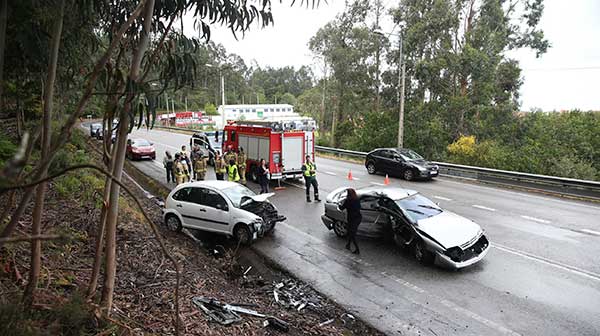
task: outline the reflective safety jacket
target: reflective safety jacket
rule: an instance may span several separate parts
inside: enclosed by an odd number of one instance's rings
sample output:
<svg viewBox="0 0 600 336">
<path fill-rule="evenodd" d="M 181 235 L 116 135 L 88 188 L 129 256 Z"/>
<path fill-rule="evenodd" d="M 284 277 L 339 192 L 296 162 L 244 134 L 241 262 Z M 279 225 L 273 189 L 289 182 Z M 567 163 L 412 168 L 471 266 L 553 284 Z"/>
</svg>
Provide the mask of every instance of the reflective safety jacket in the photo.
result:
<svg viewBox="0 0 600 336">
<path fill-rule="evenodd" d="M 306 162 L 302 167 L 303 175 L 307 177 L 312 177 L 316 175 L 316 166 L 314 163 L 310 162 Z"/>
<path fill-rule="evenodd" d="M 187 170 L 186 165 L 184 165 L 181 161 L 177 161 L 175 167 L 175 171 L 174 171 L 176 176 L 184 176 L 189 175 L 189 172 Z"/>
<path fill-rule="evenodd" d="M 225 174 L 226 172 L 226 164 L 222 157 L 219 159 L 215 161 L 215 169 L 216 173 L 221 174 Z"/>
<path fill-rule="evenodd" d="M 246 159 L 247 161 L 246 154 L 244 153 L 239 153 L 237 156 L 237 165 L 240 167 L 245 167 L 246 165 Z"/>
<path fill-rule="evenodd" d="M 230 165 L 228 169 L 228 181 L 238 182 L 240 179 L 240 177 L 238 171 L 237 165 Z"/>
<path fill-rule="evenodd" d="M 195 160 L 194 165 L 194 171 L 197 173 L 206 173 L 207 169 L 207 159 L 203 157 L 199 157 Z"/>
</svg>

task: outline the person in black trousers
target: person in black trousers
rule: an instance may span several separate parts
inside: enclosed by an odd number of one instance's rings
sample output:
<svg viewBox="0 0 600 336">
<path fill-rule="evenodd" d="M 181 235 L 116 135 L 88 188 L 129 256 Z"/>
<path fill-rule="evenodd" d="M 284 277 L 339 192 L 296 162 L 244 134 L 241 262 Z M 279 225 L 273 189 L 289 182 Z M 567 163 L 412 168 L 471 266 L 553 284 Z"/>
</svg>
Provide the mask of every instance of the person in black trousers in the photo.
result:
<svg viewBox="0 0 600 336">
<path fill-rule="evenodd" d="M 360 202 L 354 189 L 348 187 L 347 192 L 347 196 L 343 203 L 338 207 L 342 210 L 347 210 L 348 236 L 348 240 L 346 245 L 346 249 L 351 250 L 351 243 L 354 243 L 355 249 L 352 253 L 356 254 L 360 254 L 359 248 L 356 241 L 356 235 L 358 227 L 362 220 L 362 216 L 360 210 Z"/>
<path fill-rule="evenodd" d="M 261 187 L 261 189 L 260 194 L 267 193 L 269 192 L 268 188 L 269 174 L 269 169 L 267 168 L 265 159 L 261 158 L 260 162 L 260 166 L 258 168 L 258 181 Z"/>
</svg>

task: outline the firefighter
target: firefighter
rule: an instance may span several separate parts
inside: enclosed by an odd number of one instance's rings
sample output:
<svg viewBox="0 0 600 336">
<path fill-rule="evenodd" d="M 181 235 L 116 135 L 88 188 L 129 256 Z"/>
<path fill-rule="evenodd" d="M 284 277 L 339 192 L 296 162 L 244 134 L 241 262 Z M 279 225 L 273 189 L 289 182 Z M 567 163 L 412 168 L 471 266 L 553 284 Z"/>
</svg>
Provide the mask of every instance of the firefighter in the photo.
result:
<svg viewBox="0 0 600 336">
<path fill-rule="evenodd" d="M 226 163 L 227 167 L 228 167 L 231 160 L 233 160 L 235 164 L 236 161 L 237 163 L 237 156 L 231 145 L 229 145 L 227 149 L 227 151 L 224 155 L 224 159 Z"/>
<path fill-rule="evenodd" d="M 316 177 L 316 166 L 310 159 L 310 155 L 306 155 L 306 159 L 305 164 L 302 165 L 302 169 L 305 181 L 306 189 L 306 201 L 311 203 L 310 194 L 310 188 L 312 184 L 314 191 L 314 197 L 316 202 L 320 202 L 318 188 L 318 183 Z"/>
<path fill-rule="evenodd" d="M 175 156 L 175 173 L 176 181 L 178 185 L 182 183 L 187 182 L 189 179 L 189 172 L 186 165 L 184 161 L 179 153 L 178 152 Z"/>
<path fill-rule="evenodd" d="M 237 182 L 241 181 L 240 180 L 240 178 L 238 168 L 234 159 L 233 159 L 229 161 L 229 164 L 227 172 L 228 172 L 228 181 Z"/>
<path fill-rule="evenodd" d="M 246 162 L 247 158 L 242 147 L 239 147 L 239 151 L 237 155 L 237 165 L 242 184 L 246 186 Z"/>
<path fill-rule="evenodd" d="M 187 165 L 186 169 L 187 167 L 188 172 L 191 171 L 191 167 L 190 159 L 187 152 L 186 147 L 184 144 L 181 148 L 180 156 L 182 161 Z"/>
<path fill-rule="evenodd" d="M 205 158 L 202 152 L 203 151 L 198 150 L 197 153 L 196 159 L 194 163 L 194 171 L 195 179 L 198 180 L 204 180 L 207 170 L 207 158 Z"/>
<path fill-rule="evenodd" d="M 193 168 L 193 179 L 196 180 L 198 179 L 195 167 L 196 167 L 196 161 L 201 157 L 202 153 L 199 146 L 197 144 L 193 146 L 190 154 L 191 164 Z"/>
<path fill-rule="evenodd" d="M 226 163 L 223 157 L 220 153 L 219 151 L 216 152 L 215 165 L 215 171 L 216 179 L 219 180 L 224 180 L 224 175 L 226 171 Z"/>
</svg>

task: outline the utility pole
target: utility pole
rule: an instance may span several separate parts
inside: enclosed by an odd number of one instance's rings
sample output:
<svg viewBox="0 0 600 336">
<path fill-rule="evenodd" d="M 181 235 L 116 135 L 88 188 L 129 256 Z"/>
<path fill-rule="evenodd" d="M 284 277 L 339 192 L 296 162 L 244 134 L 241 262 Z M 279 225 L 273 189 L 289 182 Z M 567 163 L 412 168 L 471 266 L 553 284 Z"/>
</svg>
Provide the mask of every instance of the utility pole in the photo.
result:
<svg viewBox="0 0 600 336">
<path fill-rule="evenodd" d="M 223 128 L 226 124 L 225 107 L 225 100 L 224 81 L 224 77 L 220 68 L 219 70 L 220 74 L 221 86 L 221 91 L 222 109 L 222 122 Z"/>
<path fill-rule="evenodd" d="M 403 148 L 404 120 L 404 96 L 405 74 L 405 66 L 403 62 L 403 45 L 402 34 L 399 34 L 399 65 L 398 88 L 398 95 L 397 93 L 399 104 L 399 115 L 398 138 L 398 148 Z"/>
</svg>

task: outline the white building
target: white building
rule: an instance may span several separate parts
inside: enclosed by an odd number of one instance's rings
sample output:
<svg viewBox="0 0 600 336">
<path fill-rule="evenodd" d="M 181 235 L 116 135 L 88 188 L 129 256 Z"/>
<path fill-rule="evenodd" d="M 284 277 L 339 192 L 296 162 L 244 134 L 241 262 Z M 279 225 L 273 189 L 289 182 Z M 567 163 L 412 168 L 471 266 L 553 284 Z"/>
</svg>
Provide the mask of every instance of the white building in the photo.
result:
<svg viewBox="0 0 600 336">
<path fill-rule="evenodd" d="M 217 127 L 222 128 L 223 126 L 223 120 L 227 121 L 230 120 L 282 120 L 294 118 L 300 118 L 299 114 L 294 112 L 293 106 L 288 104 L 261 104 L 243 105 L 222 105 L 218 107 L 218 111 L 221 117 L 222 118 L 217 118 Z"/>
</svg>

